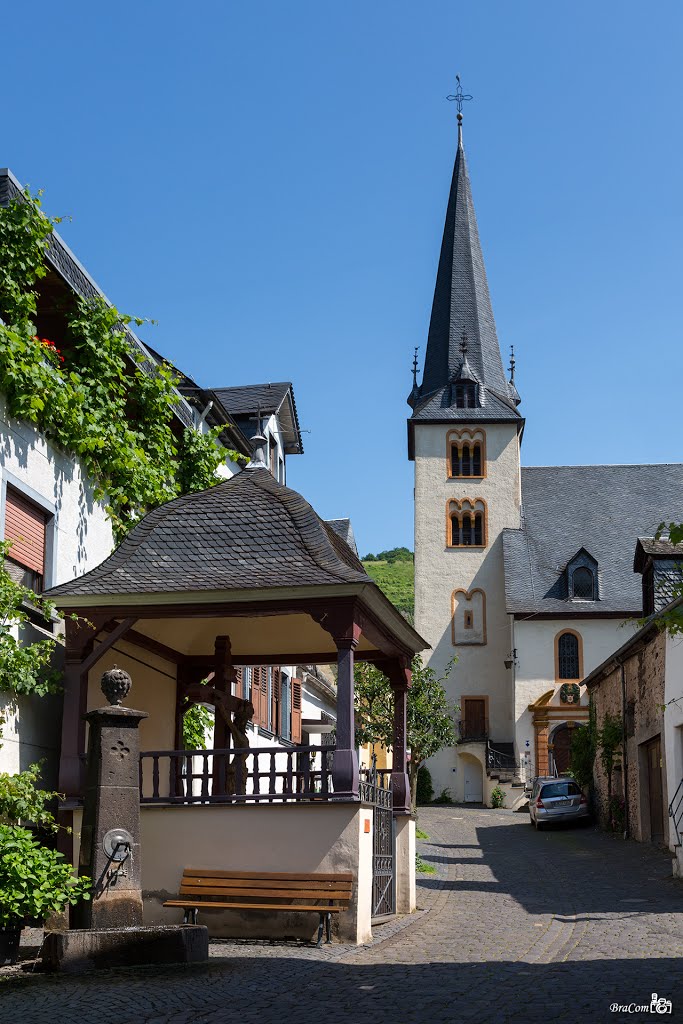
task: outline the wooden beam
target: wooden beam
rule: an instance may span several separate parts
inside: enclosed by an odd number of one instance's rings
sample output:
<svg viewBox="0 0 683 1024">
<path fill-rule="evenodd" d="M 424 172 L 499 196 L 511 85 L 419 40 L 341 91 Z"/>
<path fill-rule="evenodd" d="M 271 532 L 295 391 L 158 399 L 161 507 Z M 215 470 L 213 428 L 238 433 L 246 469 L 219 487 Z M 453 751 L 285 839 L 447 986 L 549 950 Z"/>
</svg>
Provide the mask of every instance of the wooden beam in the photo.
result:
<svg viewBox="0 0 683 1024">
<path fill-rule="evenodd" d="M 159 641 L 146 635 L 132 628 L 127 631 L 125 638 L 125 642 L 145 650 L 150 653 L 154 654 L 171 663 L 176 665 L 180 664 L 185 660 L 186 656 Z M 108 625 L 104 629 L 113 628 Z"/>
<path fill-rule="evenodd" d="M 90 654 L 81 662 L 80 669 L 81 676 L 86 676 L 93 667 L 116 642 L 123 637 L 137 620 L 133 617 L 129 617 L 124 619 L 102 640 L 100 644 L 95 646 Z"/>
</svg>

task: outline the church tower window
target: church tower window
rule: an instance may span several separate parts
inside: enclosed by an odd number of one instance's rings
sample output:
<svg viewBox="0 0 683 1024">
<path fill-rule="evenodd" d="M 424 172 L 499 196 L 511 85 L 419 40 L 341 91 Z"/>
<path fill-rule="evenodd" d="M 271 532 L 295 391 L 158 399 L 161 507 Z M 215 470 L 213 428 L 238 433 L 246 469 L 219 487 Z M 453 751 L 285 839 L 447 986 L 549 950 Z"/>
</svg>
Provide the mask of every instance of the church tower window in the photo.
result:
<svg viewBox="0 0 683 1024">
<path fill-rule="evenodd" d="M 556 679 L 561 680 L 577 680 L 582 678 L 582 647 L 580 635 L 573 631 L 564 631 L 556 636 L 556 655 L 555 659 Z"/>
<path fill-rule="evenodd" d="M 473 547 L 486 547 L 486 506 L 482 499 L 463 499 L 462 501 L 452 500 L 448 503 L 447 514 L 447 546 L 452 548 Z"/>
<path fill-rule="evenodd" d="M 455 393 L 455 405 L 457 409 L 477 408 L 477 384 L 471 381 L 456 381 L 454 389 Z"/>
<path fill-rule="evenodd" d="M 485 435 L 483 430 L 479 429 L 474 430 L 466 429 L 448 431 L 447 442 L 448 477 L 453 478 L 482 478 L 486 475 L 485 446 Z"/>
</svg>

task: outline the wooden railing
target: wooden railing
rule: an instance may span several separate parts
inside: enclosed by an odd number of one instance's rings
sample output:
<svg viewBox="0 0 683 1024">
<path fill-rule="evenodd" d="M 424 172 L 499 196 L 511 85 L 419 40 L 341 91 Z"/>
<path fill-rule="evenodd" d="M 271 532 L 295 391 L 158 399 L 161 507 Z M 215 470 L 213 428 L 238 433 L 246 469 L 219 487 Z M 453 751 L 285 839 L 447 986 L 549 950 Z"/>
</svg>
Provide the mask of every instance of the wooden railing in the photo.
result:
<svg viewBox="0 0 683 1024">
<path fill-rule="evenodd" d="M 140 798 L 142 804 L 205 804 L 267 802 L 274 803 L 328 800 L 333 792 L 332 771 L 334 748 L 329 746 L 298 746 L 293 748 L 261 747 L 199 750 L 145 751 L 140 753 Z"/>
</svg>

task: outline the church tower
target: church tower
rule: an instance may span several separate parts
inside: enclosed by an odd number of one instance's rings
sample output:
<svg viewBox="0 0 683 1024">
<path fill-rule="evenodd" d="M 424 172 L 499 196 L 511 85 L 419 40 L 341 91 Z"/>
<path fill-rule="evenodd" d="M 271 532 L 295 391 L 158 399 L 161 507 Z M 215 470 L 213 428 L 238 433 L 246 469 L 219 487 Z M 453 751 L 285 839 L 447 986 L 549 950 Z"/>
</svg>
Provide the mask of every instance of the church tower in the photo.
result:
<svg viewBox="0 0 683 1024">
<path fill-rule="evenodd" d="M 454 799 L 473 801 L 485 799 L 491 786 L 486 774 L 486 752 L 492 748 L 512 756 L 514 735 L 514 699 L 512 626 L 506 613 L 502 531 L 520 528 L 520 444 L 524 422 L 517 408 L 520 400 L 514 384 L 514 360 L 509 381 L 504 372 L 482 254 L 462 138 L 462 93 L 458 84 L 458 144 L 445 221 L 421 384 L 417 384 L 417 360 L 413 370 L 413 388 L 408 401 L 413 411 L 408 423 L 409 458 L 415 463 L 415 626 L 431 645 L 429 663 L 440 677 L 454 655 L 458 660 L 448 683 L 449 698 L 460 706 L 460 744 L 437 755 L 429 765 L 436 794 L 448 787 Z"/>
</svg>

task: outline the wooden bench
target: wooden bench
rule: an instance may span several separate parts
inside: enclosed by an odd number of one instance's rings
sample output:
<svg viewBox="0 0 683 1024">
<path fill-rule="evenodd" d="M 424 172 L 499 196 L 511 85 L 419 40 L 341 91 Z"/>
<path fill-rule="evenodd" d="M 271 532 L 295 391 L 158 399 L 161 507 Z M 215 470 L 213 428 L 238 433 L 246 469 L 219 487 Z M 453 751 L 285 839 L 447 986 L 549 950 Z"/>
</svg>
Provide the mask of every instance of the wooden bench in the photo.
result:
<svg viewBox="0 0 683 1024">
<path fill-rule="evenodd" d="M 196 924 L 198 909 L 259 910 L 273 913 L 294 912 L 319 913 L 317 946 L 321 945 L 325 925 L 327 943 L 331 942 L 331 915 L 348 909 L 352 895 L 353 875 L 349 873 L 336 873 L 332 874 L 314 873 L 302 874 L 238 871 L 224 871 L 186 868 L 183 874 L 178 898 L 165 901 L 163 907 L 180 907 L 184 909 L 184 922 Z"/>
</svg>

